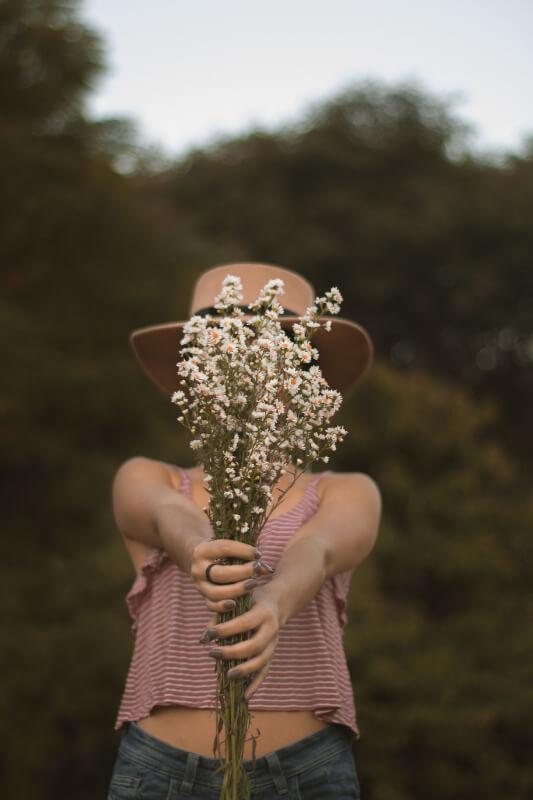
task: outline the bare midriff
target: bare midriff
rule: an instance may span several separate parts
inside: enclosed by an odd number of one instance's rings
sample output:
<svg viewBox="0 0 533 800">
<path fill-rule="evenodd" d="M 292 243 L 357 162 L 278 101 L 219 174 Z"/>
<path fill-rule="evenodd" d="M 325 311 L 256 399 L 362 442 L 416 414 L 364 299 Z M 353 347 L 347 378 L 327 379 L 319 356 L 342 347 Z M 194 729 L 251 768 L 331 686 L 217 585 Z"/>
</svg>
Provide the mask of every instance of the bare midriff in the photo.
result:
<svg viewBox="0 0 533 800">
<path fill-rule="evenodd" d="M 178 706 L 155 708 L 150 715 L 137 721 L 137 725 L 151 735 L 175 747 L 212 758 L 216 757 L 213 752 L 213 745 L 215 734 L 215 711 Z M 311 711 L 251 711 L 252 717 L 244 747 L 243 758 L 253 758 L 251 734 L 256 737 L 255 755 L 258 757 L 293 743 L 325 727 L 327 723 L 318 719 Z M 222 743 L 222 755 L 224 755 L 224 747 Z M 257 736 L 257 728 L 261 732 Z"/>
</svg>

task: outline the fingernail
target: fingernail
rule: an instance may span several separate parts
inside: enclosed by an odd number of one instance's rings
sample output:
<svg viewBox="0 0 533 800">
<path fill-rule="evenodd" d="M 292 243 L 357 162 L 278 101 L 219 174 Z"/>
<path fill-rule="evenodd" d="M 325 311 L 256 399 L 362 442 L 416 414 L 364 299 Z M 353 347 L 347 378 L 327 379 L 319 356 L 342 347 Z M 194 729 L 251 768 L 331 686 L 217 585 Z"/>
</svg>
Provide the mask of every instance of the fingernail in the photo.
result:
<svg viewBox="0 0 533 800">
<path fill-rule="evenodd" d="M 261 560 L 258 563 L 259 566 L 264 568 L 268 570 L 268 571 L 272 573 L 276 570 L 269 565 Z"/>
<path fill-rule="evenodd" d="M 253 574 L 256 575 L 260 572 L 262 562 L 260 560 L 253 562 Z"/>
<path fill-rule="evenodd" d="M 236 605 L 234 601 L 232 600 L 228 600 L 224 602 L 224 608 L 227 610 L 231 610 L 236 607 L 234 606 Z"/>
<path fill-rule="evenodd" d="M 243 672 L 239 669 L 231 669 L 227 674 L 228 678 L 231 680 L 237 679 L 241 677 Z"/>
<path fill-rule="evenodd" d="M 218 632 L 216 628 L 207 628 L 203 633 L 199 641 L 201 643 L 205 643 L 214 639 L 218 637 Z"/>
<path fill-rule="evenodd" d="M 213 647 L 208 653 L 208 655 L 212 657 L 217 658 L 222 656 L 222 650 L 219 648 Z"/>
<path fill-rule="evenodd" d="M 254 556 L 256 559 L 260 559 L 261 558 L 261 554 L 259 550 L 256 548 L 254 548 Z"/>
<path fill-rule="evenodd" d="M 254 579 L 252 579 L 247 581 L 244 585 L 245 591 L 249 591 L 257 586 L 257 581 Z"/>
<path fill-rule="evenodd" d="M 247 702 L 249 702 L 252 698 L 254 695 L 256 690 L 254 690 L 247 696 L 246 701 Z"/>
</svg>

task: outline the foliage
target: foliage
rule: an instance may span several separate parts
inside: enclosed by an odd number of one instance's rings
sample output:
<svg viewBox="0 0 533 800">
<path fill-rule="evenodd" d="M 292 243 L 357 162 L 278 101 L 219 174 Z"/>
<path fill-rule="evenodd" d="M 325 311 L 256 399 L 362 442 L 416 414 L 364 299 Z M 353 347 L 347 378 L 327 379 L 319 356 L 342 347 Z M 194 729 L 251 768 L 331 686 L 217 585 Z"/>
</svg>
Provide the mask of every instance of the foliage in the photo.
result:
<svg viewBox="0 0 533 800">
<path fill-rule="evenodd" d="M 375 551 L 352 578 L 345 643 L 359 715 L 361 738 L 355 755 L 366 796 L 394 800 L 429 797 L 462 799 L 503 794 L 526 798 L 533 786 L 528 744 L 533 734 L 533 697 L 530 678 L 533 646 L 527 622 L 533 612 L 530 532 L 533 521 L 533 497 L 524 498 L 517 477 L 517 466 L 487 434 L 497 410 L 493 404 L 479 404 L 462 389 L 433 382 L 421 373 L 405 377 L 380 366 L 358 391 L 342 420 L 351 433 L 337 459 L 340 469 L 361 469 L 373 475 L 382 489 L 384 504 L 381 531 Z"/>
<path fill-rule="evenodd" d="M 388 88 L 368 83 L 352 87 L 323 105 L 312 109 L 295 126 L 267 134 L 259 130 L 234 140 L 224 141 L 207 151 L 192 151 L 158 186 L 190 228 L 219 243 L 221 251 L 232 260 L 259 260 L 291 267 L 308 277 L 320 289 L 325 276 L 334 275 L 345 296 L 344 314 L 359 321 L 372 332 L 378 355 L 403 371 L 415 369 L 470 387 L 478 399 L 492 397 L 505 409 L 497 433 L 522 461 L 531 467 L 531 452 L 521 432 L 529 422 L 530 397 L 533 386 L 533 272 L 529 266 L 533 242 L 533 149 L 525 146 L 523 155 L 508 154 L 501 165 L 473 156 L 468 149 L 468 128 L 439 101 L 412 85 Z"/>
</svg>

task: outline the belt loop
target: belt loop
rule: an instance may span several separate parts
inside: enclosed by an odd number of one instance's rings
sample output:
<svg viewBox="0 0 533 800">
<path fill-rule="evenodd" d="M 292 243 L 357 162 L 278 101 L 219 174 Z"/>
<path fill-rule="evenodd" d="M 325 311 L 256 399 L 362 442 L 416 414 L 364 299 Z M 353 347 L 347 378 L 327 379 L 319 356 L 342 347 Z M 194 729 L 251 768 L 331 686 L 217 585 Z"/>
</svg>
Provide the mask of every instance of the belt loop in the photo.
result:
<svg viewBox="0 0 533 800">
<path fill-rule="evenodd" d="M 288 793 L 288 785 L 278 757 L 274 751 L 264 756 L 268 764 L 272 779 L 279 794 L 283 795 Z"/>
<path fill-rule="evenodd" d="M 198 764 L 199 756 L 198 754 L 188 752 L 184 776 L 181 786 L 180 791 L 183 794 L 192 794 L 194 782 L 196 778 L 196 773 Z"/>
</svg>

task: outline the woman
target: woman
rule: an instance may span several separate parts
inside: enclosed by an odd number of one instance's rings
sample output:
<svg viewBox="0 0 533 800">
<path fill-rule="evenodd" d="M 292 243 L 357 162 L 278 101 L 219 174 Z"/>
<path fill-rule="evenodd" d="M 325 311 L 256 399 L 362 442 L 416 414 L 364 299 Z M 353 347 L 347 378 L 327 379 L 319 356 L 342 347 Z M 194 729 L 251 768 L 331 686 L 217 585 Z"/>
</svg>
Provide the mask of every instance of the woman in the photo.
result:
<svg viewBox="0 0 533 800">
<path fill-rule="evenodd" d="M 231 677 L 238 681 L 254 676 L 245 693 L 253 721 L 243 757 L 252 783 L 252 797 L 359 798 L 359 785 L 351 750 L 352 737 L 359 738 L 350 679 L 342 646 L 342 630 L 346 622 L 346 596 L 354 569 L 369 555 L 377 536 L 381 511 L 380 492 L 371 477 L 361 473 L 302 473 L 294 483 L 288 471 L 274 488 L 286 494 L 261 531 L 257 551 L 247 544 L 215 539 L 204 509 L 209 500 L 203 466 L 187 469 L 136 456 L 120 466 L 113 483 L 113 505 L 116 522 L 138 575 L 126 599 L 133 621 L 135 646 L 115 729 L 125 728 L 111 781 L 109 797 L 171 798 L 185 795 L 218 800 L 221 778 L 213 751 L 215 733 L 214 658 L 243 659 Z M 209 313 L 223 278 L 229 273 L 242 279 L 245 306 L 254 300 L 269 278 L 282 278 L 285 285 L 283 325 L 290 326 L 314 300 L 314 289 L 299 274 L 269 264 L 228 264 L 204 272 L 196 283 L 190 313 Z M 372 345 L 364 329 L 349 320 L 332 319 L 331 332 L 313 338 L 320 354 L 320 365 L 329 385 L 346 394 L 371 363 Z M 177 387 L 175 363 L 182 322 L 134 331 L 131 340 L 138 360 L 151 379 L 170 396 Z M 246 614 L 216 625 L 216 612 L 227 611 L 245 592 L 252 592 L 253 608 Z M 226 646 L 223 640 L 240 632 L 253 632 L 248 640 Z M 221 557 L 235 557 L 246 563 L 229 567 L 214 562 Z M 252 771 L 253 750 L 258 761 Z"/>
</svg>

